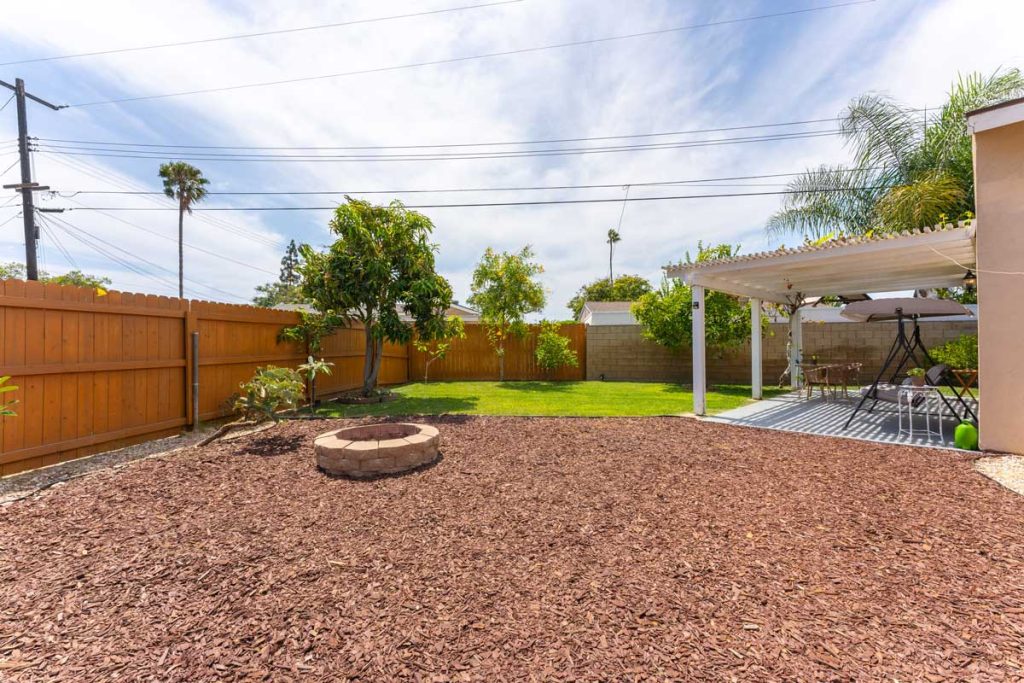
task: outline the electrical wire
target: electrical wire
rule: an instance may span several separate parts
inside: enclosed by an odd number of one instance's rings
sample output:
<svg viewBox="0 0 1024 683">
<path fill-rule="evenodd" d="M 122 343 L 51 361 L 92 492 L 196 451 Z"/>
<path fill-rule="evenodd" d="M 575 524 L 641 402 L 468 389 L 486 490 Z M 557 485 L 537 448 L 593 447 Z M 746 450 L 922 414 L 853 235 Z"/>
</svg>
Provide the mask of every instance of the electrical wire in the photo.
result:
<svg viewBox="0 0 1024 683">
<path fill-rule="evenodd" d="M 280 240 L 267 237 L 261 234 L 233 224 L 225 220 L 208 216 L 196 216 L 200 221 L 234 235 L 255 241 L 276 248 L 280 247 Z M 46 155 L 51 160 L 59 164 L 103 182 L 111 184 L 117 187 L 132 188 L 133 186 L 109 178 L 104 169 L 81 159 L 61 159 Z M 163 206 L 163 203 L 153 197 L 144 197 L 151 203 Z M 141 187 L 135 184 L 135 188 Z"/>
<path fill-rule="evenodd" d="M 134 253 L 130 252 L 70 223 L 64 219 L 48 216 L 61 225 L 57 227 L 66 226 L 65 232 L 75 238 L 77 233 L 86 239 L 90 239 L 125 254 L 128 258 L 137 260 L 154 268 L 176 277 L 177 272 L 148 260 Z M 172 282 L 136 266 L 129 261 L 110 253 L 106 252 L 107 257 L 139 274 L 150 277 L 176 290 L 178 282 Z M 197 294 L 195 286 L 227 296 L 237 300 L 246 301 L 242 297 L 206 284 L 191 281 L 194 286 L 185 288 Z M 66 229 L 74 230 L 76 232 L 70 232 Z M 92 248 L 96 249 L 96 245 L 92 244 Z M 78 239 L 84 243 L 84 239 Z"/>
<path fill-rule="evenodd" d="M 68 265 L 76 269 L 80 269 L 68 250 L 64 246 L 58 237 L 56 229 L 51 229 L 47 223 L 40 219 L 40 226 L 43 234 L 51 239 L 64 258 Z"/>
<path fill-rule="evenodd" d="M 5 220 L 2 222 L 0 222 L 0 228 L 4 227 L 7 223 L 9 223 L 16 218 L 17 218 L 22 215 L 20 212 L 9 217 Z"/>
<path fill-rule="evenodd" d="M 772 196 L 802 194 L 821 192 L 836 192 L 854 190 L 866 190 L 885 189 L 878 187 L 850 187 L 844 188 L 725 193 L 644 197 L 581 199 L 543 200 L 512 202 L 489 202 L 473 203 L 405 205 L 409 209 L 464 208 L 510 206 L 528 206 L 630 202 L 639 202 L 747 197 L 756 196 Z M 330 206 L 288 206 L 254 207 L 206 207 L 193 209 L 197 212 L 264 211 L 292 211 L 333 210 L 337 208 L 338 204 Z M 115 211 L 146 211 L 177 210 L 172 207 L 92 207 L 83 205 L 70 210 Z"/>
<path fill-rule="evenodd" d="M 20 163 L 20 158 L 13 163 L 4 170 L 5 171 L 0 172 L 0 176 L 1 176 L 5 175 L 17 165 Z"/>
<path fill-rule="evenodd" d="M 265 162 L 299 162 L 303 163 L 324 162 L 346 163 L 350 162 L 445 161 L 504 159 L 574 156 L 594 154 L 714 147 L 726 145 L 797 140 L 842 136 L 843 132 L 836 130 L 725 138 L 707 140 L 631 145 L 494 152 L 409 154 L 345 155 L 305 155 L 188 153 L 174 155 L 181 159 L 197 161 Z M 106 150 L 88 151 L 88 148 L 76 148 L 72 151 L 49 145 L 34 145 L 32 150 L 56 155 L 163 160 L 168 156 L 164 153 L 130 150 L 113 152 Z"/>
<path fill-rule="evenodd" d="M 266 274 L 273 275 L 278 275 L 277 272 L 258 267 L 248 263 L 187 243 L 183 243 L 184 247 L 216 258 Z M 149 229 L 114 215 L 104 210 L 97 210 L 97 212 L 119 222 L 170 242 L 177 243 L 177 239 Z M 71 198 L 74 203 L 79 204 L 79 208 L 89 208 L 77 201 Z M 68 210 L 75 210 L 74 206 Z M 156 210 L 147 208 L 145 210 Z"/>
<path fill-rule="evenodd" d="M 163 150 L 171 149 L 230 150 L 366 150 L 389 149 L 418 149 L 528 145 L 599 141 L 685 135 L 807 125 L 843 121 L 843 116 L 761 124 L 749 124 L 733 126 L 647 133 L 561 138 L 552 138 L 531 140 L 393 145 L 331 146 L 322 145 L 300 146 L 205 145 L 166 144 L 113 141 L 83 140 L 60 138 L 32 137 L 33 141 L 82 145 L 103 145 L 117 147 L 159 148 Z M 911 113 L 922 110 L 907 107 L 906 112 Z"/>
<path fill-rule="evenodd" d="M 724 181 L 754 180 L 792 177 L 802 175 L 806 172 L 791 172 L 787 173 L 760 174 L 677 180 L 618 183 L 534 186 L 506 186 L 496 187 L 415 189 L 369 190 L 317 190 L 283 191 L 212 191 L 207 193 L 208 196 L 311 196 L 344 195 L 446 193 L 571 190 L 621 188 L 627 186 L 634 187 L 646 187 L 697 184 L 701 187 L 727 187 L 786 186 L 786 183 L 741 183 L 731 184 Z M 52 191 L 62 198 L 70 198 L 79 195 L 119 195 L 164 196 L 163 191 L 85 190 Z M 840 169 L 836 172 L 851 173 L 878 169 L 872 167 Z"/>
<path fill-rule="evenodd" d="M 307 26 L 208 38 L 124 48 L 119 48 L 89 52 L 25 59 L 0 63 L 0 66 L 6 66 L 90 57 L 162 49 L 268 36 L 318 30 L 433 15 L 519 3 L 523 0 L 500 0 L 500 1 L 396 15 Z"/>
<path fill-rule="evenodd" d="M 13 101 L 16 95 L 17 94 L 12 94 L 0 108 L 0 112 L 2 112 L 9 105 L 11 101 Z"/>
<path fill-rule="evenodd" d="M 850 0 L 846 2 L 781 12 L 745 17 L 618 35 L 487 53 L 342 72 L 278 80 L 165 93 L 82 102 L 66 105 L 72 107 L 82 107 L 143 101 L 282 85 L 292 83 L 326 80 L 358 75 L 380 73 L 530 53 L 587 45 L 634 39 L 717 26 L 751 22 L 766 19 L 798 15 L 872 3 L 875 0 Z"/>
</svg>

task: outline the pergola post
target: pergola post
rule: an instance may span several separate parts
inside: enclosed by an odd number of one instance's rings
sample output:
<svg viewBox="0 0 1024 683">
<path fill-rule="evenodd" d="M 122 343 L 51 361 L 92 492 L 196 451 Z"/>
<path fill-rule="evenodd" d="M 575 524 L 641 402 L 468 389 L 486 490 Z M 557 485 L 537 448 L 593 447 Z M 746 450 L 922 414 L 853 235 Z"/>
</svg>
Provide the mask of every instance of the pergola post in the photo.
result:
<svg viewBox="0 0 1024 683">
<path fill-rule="evenodd" d="M 706 391 L 705 346 L 705 322 L 704 287 L 699 285 L 692 285 L 691 290 L 692 304 L 692 374 L 693 413 L 700 416 L 706 413 L 705 396 Z"/>
<path fill-rule="evenodd" d="M 762 324 L 761 320 L 762 304 L 761 299 L 750 299 L 751 313 L 751 365 L 752 399 L 762 399 Z"/>
<path fill-rule="evenodd" d="M 802 338 L 801 313 L 802 309 L 797 308 L 791 312 L 789 320 L 790 326 L 790 344 L 789 361 L 791 384 L 791 389 L 799 389 L 803 386 L 801 365 L 802 357 Z"/>
</svg>

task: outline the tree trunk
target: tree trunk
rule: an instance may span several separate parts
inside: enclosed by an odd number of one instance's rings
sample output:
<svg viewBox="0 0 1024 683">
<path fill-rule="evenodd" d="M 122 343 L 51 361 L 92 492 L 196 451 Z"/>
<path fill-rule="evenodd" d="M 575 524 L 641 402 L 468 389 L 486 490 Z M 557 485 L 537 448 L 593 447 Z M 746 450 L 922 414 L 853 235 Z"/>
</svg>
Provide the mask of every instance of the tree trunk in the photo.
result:
<svg viewBox="0 0 1024 683">
<path fill-rule="evenodd" d="M 365 345 L 362 394 L 369 397 L 373 388 L 373 383 L 371 379 L 373 375 L 373 367 L 377 362 L 374 357 L 374 353 L 376 344 L 374 339 L 373 339 L 369 322 L 364 322 Z"/>
<path fill-rule="evenodd" d="M 437 358 L 430 358 L 426 360 L 424 367 L 424 383 L 428 383 L 429 368 L 431 363 Z"/>
<path fill-rule="evenodd" d="M 373 390 L 377 385 L 380 369 L 382 365 L 384 339 L 378 339 L 375 344 L 374 354 L 375 358 L 374 366 L 370 378 L 371 384 L 370 389 Z"/>
<path fill-rule="evenodd" d="M 505 366 L 504 361 L 505 355 L 504 350 L 505 352 L 504 346 L 502 346 L 499 351 L 499 381 L 504 382 L 505 378 Z"/>
<path fill-rule="evenodd" d="M 185 210 L 184 204 L 180 202 L 179 207 L 178 243 L 179 277 L 179 298 L 184 298 L 183 289 L 183 218 Z"/>
<path fill-rule="evenodd" d="M 609 285 L 614 285 L 613 276 L 613 251 L 614 247 L 612 243 L 610 243 L 609 248 Z"/>
</svg>

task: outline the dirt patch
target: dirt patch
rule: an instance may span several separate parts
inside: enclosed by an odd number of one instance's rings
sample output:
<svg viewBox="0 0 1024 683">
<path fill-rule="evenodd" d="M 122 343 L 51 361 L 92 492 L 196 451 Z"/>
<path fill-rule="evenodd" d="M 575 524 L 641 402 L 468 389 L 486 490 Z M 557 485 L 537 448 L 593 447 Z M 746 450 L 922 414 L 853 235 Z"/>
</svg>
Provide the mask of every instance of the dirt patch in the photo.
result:
<svg viewBox="0 0 1024 683">
<path fill-rule="evenodd" d="M 290 422 L 266 432 L 84 478 L 0 509 L 0 675 L 7 680 L 340 680 L 634 680 L 645 679 L 836 680 L 1019 679 L 1024 673 L 1024 500 L 972 471 L 971 458 L 958 453 L 748 429 L 678 418 L 588 419 L 465 417 L 429 421 L 442 431 L 444 458 L 437 466 L 398 478 L 361 482 L 326 477 L 315 468 L 313 435 L 358 421 Z"/>
</svg>

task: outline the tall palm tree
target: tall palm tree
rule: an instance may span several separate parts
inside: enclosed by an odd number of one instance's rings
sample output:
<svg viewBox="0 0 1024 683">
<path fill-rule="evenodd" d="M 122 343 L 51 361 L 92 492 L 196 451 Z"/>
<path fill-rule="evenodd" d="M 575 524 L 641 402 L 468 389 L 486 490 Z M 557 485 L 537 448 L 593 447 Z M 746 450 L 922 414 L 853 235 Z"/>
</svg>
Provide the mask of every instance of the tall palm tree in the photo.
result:
<svg viewBox="0 0 1024 683">
<path fill-rule="evenodd" d="M 607 235 L 607 242 L 609 245 L 609 285 L 614 284 L 613 273 L 612 269 L 614 245 L 622 240 L 616 229 L 609 229 Z"/>
<path fill-rule="evenodd" d="M 951 86 L 947 101 L 935 116 L 924 116 L 880 94 L 867 94 L 853 100 L 841 116 L 840 130 L 854 154 L 853 165 L 822 166 L 805 172 L 790 183 L 791 192 L 781 210 L 768 219 L 767 232 L 776 236 L 793 234 L 816 240 L 833 234 L 856 235 L 872 231 L 893 232 L 916 229 L 946 220 L 955 220 L 974 212 L 974 186 L 972 162 L 972 144 L 965 117 L 968 111 L 1024 94 L 1024 77 L 1018 69 L 1007 69 L 986 76 L 976 73 L 960 77 Z"/>
<path fill-rule="evenodd" d="M 205 186 L 209 183 L 200 170 L 185 162 L 178 161 L 162 164 L 159 169 L 159 175 L 163 180 L 164 191 L 167 196 L 178 200 L 179 217 L 178 224 L 179 286 L 179 298 L 184 298 L 183 285 L 183 217 L 186 212 L 191 214 L 193 205 L 203 200 L 206 195 Z"/>
</svg>

